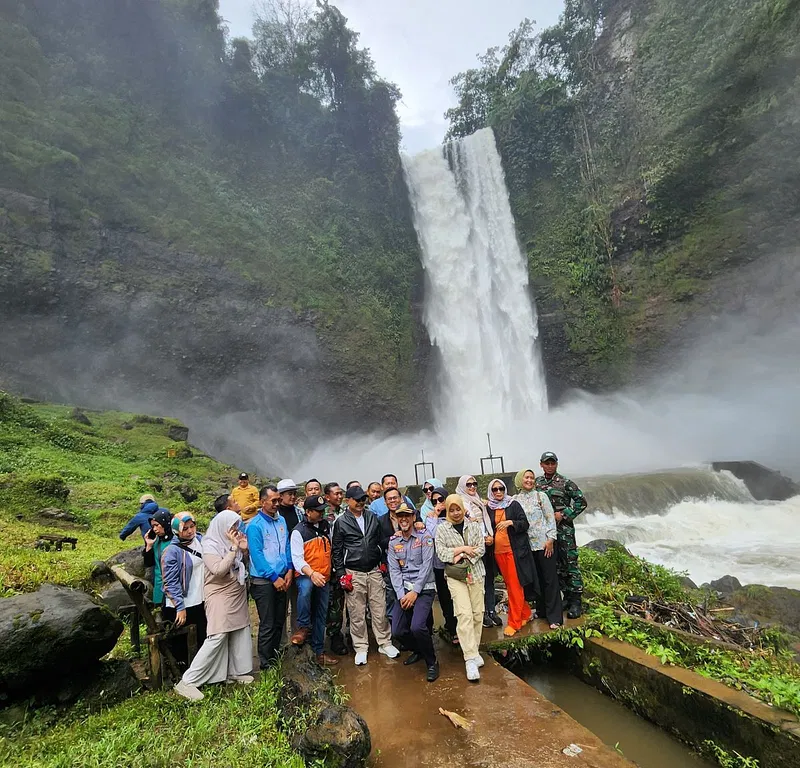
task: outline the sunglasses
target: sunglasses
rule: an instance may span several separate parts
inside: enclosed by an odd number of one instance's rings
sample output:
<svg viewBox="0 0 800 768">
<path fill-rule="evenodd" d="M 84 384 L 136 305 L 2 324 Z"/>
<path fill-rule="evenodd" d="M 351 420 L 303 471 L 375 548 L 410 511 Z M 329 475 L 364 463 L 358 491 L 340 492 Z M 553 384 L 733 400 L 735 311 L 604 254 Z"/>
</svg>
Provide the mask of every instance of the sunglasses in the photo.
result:
<svg viewBox="0 0 800 768">
<path fill-rule="evenodd" d="M 438 504 L 444 502 L 444 498 L 440 497 L 432 497 L 431 501 L 433 502 L 431 503 Z"/>
<path fill-rule="evenodd" d="M 491 489 L 493 493 L 502 492 L 505 490 L 503 487 L 497 486 L 499 487 L 494 487 Z"/>
<path fill-rule="evenodd" d="M 425 493 L 428 493 L 432 492 L 433 488 L 432 486 L 425 486 L 424 485 L 423 490 Z"/>
<path fill-rule="evenodd" d="M 476 482 L 471 482 L 466 483 L 466 485 L 467 488 L 476 488 L 478 487 L 478 483 Z"/>
</svg>

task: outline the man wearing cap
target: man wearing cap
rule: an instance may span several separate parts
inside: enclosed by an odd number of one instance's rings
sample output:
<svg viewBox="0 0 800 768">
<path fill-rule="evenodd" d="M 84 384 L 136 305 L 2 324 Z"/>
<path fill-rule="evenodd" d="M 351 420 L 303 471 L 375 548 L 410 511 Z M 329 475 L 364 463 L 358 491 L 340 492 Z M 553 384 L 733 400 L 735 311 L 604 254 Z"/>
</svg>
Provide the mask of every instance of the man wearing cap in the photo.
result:
<svg viewBox="0 0 800 768">
<path fill-rule="evenodd" d="M 397 598 L 392 617 L 392 632 L 412 653 L 403 663 L 408 666 L 424 658 L 426 664 L 428 682 L 434 682 L 439 676 L 439 667 L 433 646 L 430 623 L 433 600 L 436 594 L 436 587 L 433 573 L 434 541 L 426 530 L 415 530 L 414 521 L 417 513 L 402 503 L 395 513 L 400 530 L 390 538 L 388 545 L 388 568 L 392 586 Z"/>
<path fill-rule="evenodd" d="M 280 497 L 278 511 L 285 520 L 287 528 L 290 533 L 299 522 L 304 519 L 304 513 L 301 507 L 296 504 L 298 488 L 297 484 L 290 478 L 279 480 L 277 488 Z"/>
<path fill-rule="evenodd" d="M 383 496 L 371 502 L 369 506 L 370 511 L 378 516 L 382 516 L 388 513 L 389 509 L 386 502 L 385 497 L 386 492 L 391 489 L 398 489 L 398 478 L 393 474 L 387 474 L 383 476 L 381 483 Z M 406 496 L 402 496 L 401 501 L 407 505 L 410 509 L 415 510 L 416 508 L 412 500 Z"/>
<path fill-rule="evenodd" d="M 125 525 L 119 535 L 119 538 L 123 541 L 129 536 L 138 528 L 143 539 L 147 539 L 145 538 L 151 527 L 150 521 L 159 509 L 158 505 L 151 494 L 143 494 L 139 500 L 139 510 Z"/>
<path fill-rule="evenodd" d="M 276 660 L 285 624 L 287 607 L 287 592 L 293 581 L 293 572 L 286 521 L 278 512 L 279 495 L 276 487 L 267 485 L 260 492 L 261 511 L 249 522 L 246 531 L 250 560 L 251 594 L 255 602 L 259 617 L 259 625 L 257 646 L 261 670 L 270 667 Z"/>
<path fill-rule="evenodd" d="M 575 537 L 574 519 L 588 507 L 585 498 L 577 485 L 557 472 L 558 458 L 554 452 L 546 452 L 541 455 L 540 464 L 544 474 L 536 478 L 535 489 L 546 492 L 553 506 L 557 525 L 558 569 L 560 588 L 563 593 L 567 617 L 573 619 L 580 617 L 582 613 L 582 601 L 583 583 L 578 561 L 578 549 Z"/>
<path fill-rule="evenodd" d="M 239 506 L 240 510 L 239 514 L 244 521 L 248 521 L 258 513 L 260 504 L 259 499 L 259 490 L 249 482 L 249 476 L 246 472 L 242 472 L 239 476 L 238 481 L 238 486 L 232 490 L 231 495 Z"/>
<path fill-rule="evenodd" d="M 325 498 L 319 495 L 305 498 L 304 503 L 305 518 L 291 532 L 290 545 L 297 586 L 297 630 L 291 637 L 292 645 L 303 645 L 309 638 L 318 663 L 322 665 L 337 665 L 339 660 L 324 653 L 325 630 L 329 598 L 331 567 L 331 548 L 329 525 L 324 516 L 326 505 Z"/>
<path fill-rule="evenodd" d="M 372 629 L 381 653 L 392 659 L 399 655 L 399 651 L 392 645 L 390 629 L 386 616 L 386 604 L 384 584 L 379 566 L 382 558 L 380 542 L 380 528 L 377 517 L 366 508 L 367 494 L 360 486 L 354 486 L 346 491 L 348 509 L 334 523 L 332 559 L 334 574 L 345 591 L 345 602 L 350 621 L 350 633 L 356 655 L 355 665 L 367 664 L 369 641 L 366 623 L 366 609 L 369 604 Z"/>
</svg>

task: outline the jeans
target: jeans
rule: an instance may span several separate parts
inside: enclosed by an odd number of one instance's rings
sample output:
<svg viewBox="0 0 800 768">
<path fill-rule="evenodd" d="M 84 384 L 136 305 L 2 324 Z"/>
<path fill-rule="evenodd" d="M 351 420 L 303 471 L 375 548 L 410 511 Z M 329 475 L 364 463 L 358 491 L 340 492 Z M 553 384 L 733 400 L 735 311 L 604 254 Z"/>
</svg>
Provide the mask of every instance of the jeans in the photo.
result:
<svg viewBox="0 0 800 768">
<path fill-rule="evenodd" d="M 433 570 L 437 595 L 444 619 L 444 623 L 445 631 L 452 637 L 456 637 L 456 620 L 454 610 L 453 602 L 444 573 L 444 569 L 434 568 Z"/>
<path fill-rule="evenodd" d="M 319 656 L 324 652 L 325 629 L 330 593 L 330 584 L 320 587 L 316 587 L 310 577 L 302 575 L 295 579 L 297 586 L 297 628 L 311 628 L 311 643 L 314 653 Z"/>
<path fill-rule="evenodd" d="M 277 591 L 270 581 L 264 584 L 251 584 L 250 592 L 255 602 L 259 618 L 259 622 L 257 646 L 261 670 L 272 665 L 277 657 L 285 624 L 287 608 L 287 592 Z"/>
</svg>

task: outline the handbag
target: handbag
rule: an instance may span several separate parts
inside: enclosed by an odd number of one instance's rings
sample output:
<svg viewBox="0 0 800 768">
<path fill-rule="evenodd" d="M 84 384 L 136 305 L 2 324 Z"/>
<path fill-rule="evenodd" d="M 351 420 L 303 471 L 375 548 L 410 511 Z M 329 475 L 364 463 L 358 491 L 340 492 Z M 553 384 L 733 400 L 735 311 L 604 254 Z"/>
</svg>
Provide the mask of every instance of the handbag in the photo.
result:
<svg viewBox="0 0 800 768">
<path fill-rule="evenodd" d="M 457 563 L 445 563 L 444 572 L 446 576 L 458 581 L 465 582 L 467 581 L 470 570 L 470 562 L 465 558 Z"/>
</svg>

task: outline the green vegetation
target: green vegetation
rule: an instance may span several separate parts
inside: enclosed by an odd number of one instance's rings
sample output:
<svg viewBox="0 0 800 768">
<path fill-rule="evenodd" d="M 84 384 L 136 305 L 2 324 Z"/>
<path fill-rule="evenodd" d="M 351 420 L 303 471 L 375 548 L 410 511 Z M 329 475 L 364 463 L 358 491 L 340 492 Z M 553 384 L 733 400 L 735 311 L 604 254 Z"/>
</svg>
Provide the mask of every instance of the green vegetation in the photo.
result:
<svg viewBox="0 0 800 768">
<path fill-rule="evenodd" d="M 147 693 L 99 713 L 89 714 L 78 707 L 63 715 L 41 710 L 29 716 L 21 727 L 0 725 L 0 765 L 26 765 L 31 768 L 115 768 L 119 766 L 142 768 L 166 765 L 204 767 L 235 765 L 245 768 L 303 768 L 305 762 L 292 749 L 287 738 L 278 726 L 277 704 L 280 693 L 280 676 L 274 671 L 250 686 L 215 686 L 207 689 L 203 702 L 190 703 L 170 693 Z"/>
<path fill-rule="evenodd" d="M 125 547 L 142 546 L 138 531 L 122 543 L 117 536 L 125 523 L 138 509 L 139 496 L 151 492 L 161 504 L 175 511 L 190 509 L 198 515 L 202 528 L 210 517 L 212 500 L 223 489 L 232 487 L 236 473 L 233 468 L 200 454 L 185 458 L 170 458 L 168 452 L 186 445 L 168 439 L 168 428 L 179 423 L 169 419 L 155 419 L 117 412 L 86 412 L 90 426 L 72 419 L 70 406 L 27 405 L 0 391 L 0 596 L 34 590 L 44 581 L 78 587 L 86 584 L 93 560 L 103 560 Z M 33 549 L 41 532 L 78 537 L 75 551 L 68 546 L 60 552 Z M 44 508 L 57 508 L 74 516 L 74 521 L 51 520 L 38 514 Z M 180 490 L 199 494 L 195 501 L 185 502 Z"/>
<path fill-rule="evenodd" d="M 684 602 L 689 598 L 675 573 L 637 558 L 632 558 L 622 550 L 612 549 L 602 555 L 590 550 L 580 549 L 580 559 L 589 607 L 586 619 L 586 629 L 598 631 L 604 635 L 630 643 L 658 658 L 662 663 L 682 666 L 759 698 L 774 706 L 800 715 L 800 666 L 795 661 L 781 632 L 766 632 L 760 649 L 738 652 L 702 642 L 691 643 L 674 633 L 619 612 L 628 597 L 635 595 L 654 600 Z"/>
<path fill-rule="evenodd" d="M 420 267 L 398 155 L 397 87 L 379 78 L 373 63 L 339 10 L 325 1 L 311 11 L 294 2 L 264 4 L 252 39 L 227 39 L 215 0 L 157 0 L 145 3 L 97 3 L 81 0 L 38 5 L 15 1 L 0 5 L 0 175 L 4 187 L 45 199 L 46 217 L 69 223 L 59 231 L 79 253 L 89 247 L 88 232 L 95 221 L 114 231 L 142 233 L 173 248 L 177 261 L 183 249 L 197 253 L 210 269 L 223 268 L 243 279 L 242 293 L 262 305 L 286 310 L 297 322 L 311 322 L 334 360 L 357 348 L 362 359 L 358 382 L 365 400 L 391 404 L 398 414 L 415 399 L 414 340 L 411 294 Z M 110 249 L 103 259 L 76 260 L 64 265 L 70 275 L 108 290 L 148 290 L 171 302 L 186 287 L 139 261 L 134 243 L 128 259 Z M 12 226 L 0 233 L 0 249 L 9 272 L 29 296 L 46 291 L 57 256 L 53 247 L 32 242 L 41 221 L 22 221 L 24 214 L 0 207 Z M 12 234 L 15 226 L 33 233 L 23 242 Z"/>
<path fill-rule="evenodd" d="M 569 350 L 561 376 L 584 376 L 572 383 L 614 386 L 628 377 L 638 352 L 644 353 L 692 309 L 686 305 L 704 293 L 722 272 L 758 254 L 757 246 L 774 248 L 793 238 L 791 224 L 800 212 L 796 190 L 800 172 L 792 129 L 798 106 L 800 46 L 800 4 L 795 0 L 737 0 L 724 4 L 706 0 L 567 0 L 560 23 L 537 35 L 527 20 L 510 35 L 508 46 L 489 50 L 478 66 L 452 79 L 460 103 L 448 112 L 451 137 L 463 136 L 487 124 L 494 128 L 505 167 L 512 204 L 542 311 L 562 311 Z"/>
</svg>

